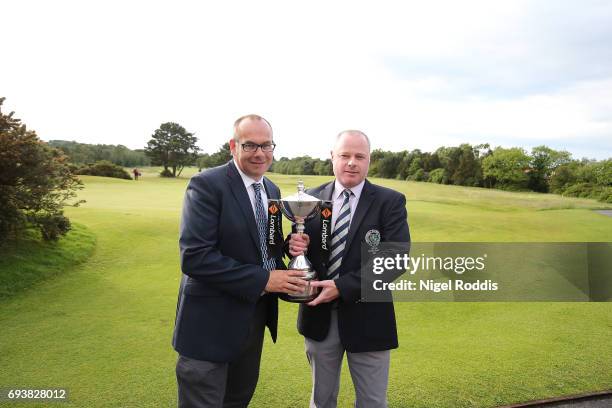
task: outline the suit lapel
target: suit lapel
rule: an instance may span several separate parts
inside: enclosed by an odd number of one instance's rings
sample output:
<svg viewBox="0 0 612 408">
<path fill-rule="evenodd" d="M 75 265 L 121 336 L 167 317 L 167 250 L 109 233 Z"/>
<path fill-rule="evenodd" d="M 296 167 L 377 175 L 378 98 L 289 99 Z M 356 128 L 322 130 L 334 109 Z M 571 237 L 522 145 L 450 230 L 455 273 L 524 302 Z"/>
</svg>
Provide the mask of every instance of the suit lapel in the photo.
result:
<svg viewBox="0 0 612 408">
<path fill-rule="evenodd" d="M 332 200 L 332 198 L 334 187 L 335 182 L 333 181 L 326 186 L 321 191 L 319 195 L 319 198 L 323 200 L 330 201 Z"/>
<path fill-rule="evenodd" d="M 276 195 L 276 190 L 273 186 L 271 181 L 269 180 L 264 176 L 263 178 L 263 182 L 266 192 L 268 199 L 278 199 L 280 198 L 277 193 Z M 264 203 L 264 207 L 268 208 L 267 207 L 267 203 Z"/>
<path fill-rule="evenodd" d="M 228 164 L 228 170 L 227 174 L 230 179 L 229 184 L 233 194 L 246 222 L 247 228 L 252 239 L 258 249 L 260 248 L 260 243 L 259 236 L 251 202 L 241 177 L 233 162 L 231 160 Z"/>
<path fill-rule="evenodd" d="M 368 180 L 365 180 L 364 186 L 354 215 L 353 215 L 349 229 L 346 245 L 346 250 L 347 252 L 355 236 L 357 231 L 367 212 L 374 200 L 374 193 Z"/>
</svg>

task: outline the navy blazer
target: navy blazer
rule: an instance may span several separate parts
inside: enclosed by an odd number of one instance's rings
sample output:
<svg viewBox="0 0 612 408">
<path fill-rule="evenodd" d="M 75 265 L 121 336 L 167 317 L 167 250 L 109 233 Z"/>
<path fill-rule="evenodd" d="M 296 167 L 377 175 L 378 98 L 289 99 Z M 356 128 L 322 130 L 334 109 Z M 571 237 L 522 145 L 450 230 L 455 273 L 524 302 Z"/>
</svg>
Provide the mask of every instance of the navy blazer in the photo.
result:
<svg viewBox="0 0 612 408">
<path fill-rule="evenodd" d="M 226 164 L 195 175 L 189 182 L 184 200 L 179 239 L 181 266 L 183 274 L 179 290 L 173 341 L 173 346 L 180 355 L 196 359 L 217 362 L 229 362 L 237 357 L 248 336 L 257 301 L 267 301 L 267 324 L 274 342 L 277 334 L 278 304 L 276 294 L 268 294 L 260 298 L 269 278 L 269 272 L 262 267 L 262 258 L 254 213 L 244 183 L 234 164 L 231 160 Z M 264 176 L 263 181 L 268 198 L 280 198 L 280 189 Z M 277 269 L 283 269 L 282 257 L 276 260 Z"/>
<path fill-rule="evenodd" d="M 384 187 L 375 185 L 366 180 L 361 195 L 350 224 L 343 260 L 338 270 L 339 275 L 335 282 L 340 294 L 338 302 L 338 326 L 340 339 L 345 349 L 351 352 L 362 352 L 386 350 L 398 347 L 398 343 L 395 316 L 392 302 L 377 303 L 361 302 L 361 246 L 365 241 L 365 234 L 371 230 L 379 230 L 382 242 L 410 242 L 410 237 L 407 219 L 406 200 L 403 194 Z M 332 303 L 326 303 L 313 307 L 301 304 L 298 316 L 298 329 L 301 334 L 316 341 L 321 341 L 326 338 L 329 330 Z M 320 217 L 316 217 L 305 223 L 305 232 L 311 237 L 307 255 L 319 275 L 318 280 L 327 279 L 326 275 L 328 266 L 320 251 L 321 242 Z M 331 200 L 334 187 L 333 181 L 308 191 L 309 194 L 324 200 Z"/>
</svg>

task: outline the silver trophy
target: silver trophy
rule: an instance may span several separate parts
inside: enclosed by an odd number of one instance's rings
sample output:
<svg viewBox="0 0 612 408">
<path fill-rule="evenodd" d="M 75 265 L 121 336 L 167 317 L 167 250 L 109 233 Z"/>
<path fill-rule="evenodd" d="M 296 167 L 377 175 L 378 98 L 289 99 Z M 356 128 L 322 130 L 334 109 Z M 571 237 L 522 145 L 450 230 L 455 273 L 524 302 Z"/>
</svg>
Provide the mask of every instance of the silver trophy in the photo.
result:
<svg viewBox="0 0 612 408">
<path fill-rule="evenodd" d="M 304 192 L 304 184 L 300 179 L 297 186 L 297 193 L 291 196 L 280 200 L 280 207 L 282 212 L 288 219 L 296 224 L 296 229 L 298 234 L 303 234 L 305 229 L 304 222 L 318 215 L 320 208 L 321 200 Z M 311 263 L 303 253 L 295 257 L 288 263 L 288 269 L 305 271 L 306 275 L 303 279 L 308 281 L 308 285 L 303 292 L 297 295 L 282 294 L 280 297 L 285 301 L 299 303 L 305 303 L 314 299 L 318 293 L 318 288 L 310 286 L 310 282 L 316 280 L 317 276 L 316 272 L 313 268 Z"/>
</svg>

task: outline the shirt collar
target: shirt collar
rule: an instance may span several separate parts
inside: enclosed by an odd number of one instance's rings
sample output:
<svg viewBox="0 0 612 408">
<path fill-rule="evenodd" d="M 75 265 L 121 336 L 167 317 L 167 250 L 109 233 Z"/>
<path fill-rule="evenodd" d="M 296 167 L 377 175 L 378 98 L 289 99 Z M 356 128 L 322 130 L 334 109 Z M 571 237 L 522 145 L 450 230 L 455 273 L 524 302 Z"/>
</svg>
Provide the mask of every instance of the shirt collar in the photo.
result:
<svg viewBox="0 0 612 408">
<path fill-rule="evenodd" d="M 333 201 L 337 200 L 342 193 L 346 188 L 336 179 L 334 184 Z M 358 201 L 359 199 L 365 183 L 365 178 L 362 182 L 355 186 L 351 188 L 350 189 L 351 191 L 355 196 Z"/>
<path fill-rule="evenodd" d="M 262 178 L 258 181 L 257 181 L 252 178 L 244 173 L 240 168 L 237 163 L 235 159 L 234 158 L 233 162 L 241 177 L 244 184 L 247 189 L 253 184 L 258 183 L 262 185 L 263 187 L 263 175 Z"/>
</svg>

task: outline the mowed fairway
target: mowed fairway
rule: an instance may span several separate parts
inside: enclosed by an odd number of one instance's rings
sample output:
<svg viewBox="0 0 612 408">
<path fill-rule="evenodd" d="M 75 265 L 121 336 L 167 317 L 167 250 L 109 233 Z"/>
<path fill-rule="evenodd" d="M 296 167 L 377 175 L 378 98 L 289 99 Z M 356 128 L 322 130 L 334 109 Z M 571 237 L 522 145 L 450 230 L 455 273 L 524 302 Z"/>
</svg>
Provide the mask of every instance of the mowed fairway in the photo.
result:
<svg viewBox="0 0 612 408">
<path fill-rule="evenodd" d="M 139 182 L 83 176 L 86 187 L 80 194 L 88 203 L 66 211 L 73 221 L 85 226 L 96 235 L 97 246 L 87 262 L 0 303 L 0 387 L 68 387 L 71 402 L 64 406 L 85 407 L 168 407 L 176 405 L 175 363 L 176 355 L 170 346 L 180 274 L 177 239 L 181 204 L 187 178 L 171 180 L 157 178 L 149 171 Z M 389 398 L 391 407 L 487 407 L 515 402 L 612 388 L 612 303 L 396 303 L 396 311 L 400 334 L 400 348 L 392 353 Z M 597 241 L 612 242 L 612 218 L 591 211 L 605 206 L 592 200 L 567 199 L 550 195 L 515 193 L 429 184 L 373 179 L 377 182 L 405 193 L 413 241 Z M 295 329 L 296 305 L 282 302 L 277 345 L 266 338 L 259 384 L 251 407 L 305 407 L 308 403 L 311 381 L 302 338 Z M 350 407 L 354 396 L 346 365 L 343 370 L 339 406 Z M 280 186 L 284 195 L 293 194 L 298 176 L 269 175 Z M 331 179 L 326 177 L 305 176 L 304 181 L 308 188 Z"/>
</svg>

